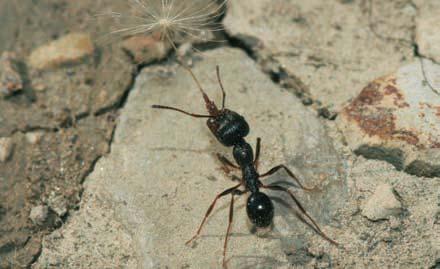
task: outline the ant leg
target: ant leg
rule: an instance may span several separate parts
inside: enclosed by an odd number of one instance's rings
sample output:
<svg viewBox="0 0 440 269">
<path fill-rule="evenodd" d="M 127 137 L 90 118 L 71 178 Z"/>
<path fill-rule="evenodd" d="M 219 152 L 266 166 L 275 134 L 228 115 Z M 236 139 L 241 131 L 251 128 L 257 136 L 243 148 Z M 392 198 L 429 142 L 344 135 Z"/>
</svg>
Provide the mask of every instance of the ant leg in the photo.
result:
<svg viewBox="0 0 440 269">
<path fill-rule="evenodd" d="M 239 167 L 231 162 L 231 161 L 224 156 L 218 153 L 217 152 L 217 157 L 223 165 L 231 167 L 236 169 L 241 168 Z"/>
<path fill-rule="evenodd" d="M 184 244 L 188 244 L 187 245 L 190 243 L 199 235 L 204 224 L 208 216 L 209 216 L 213 209 L 218 199 L 221 198 L 221 197 L 231 193 L 235 190 L 240 186 L 241 186 L 241 183 L 224 191 L 217 195 L 213 202 L 212 202 L 205 215 L 195 235 L 189 240 Z"/>
<path fill-rule="evenodd" d="M 256 149 L 256 153 L 254 163 L 256 169 L 258 170 L 259 159 L 260 153 L 261 142 L 261 138 L 259 136 L 257 139 Z"/>
<path fill-rule="evenodd" d="M 212 118 L 212 116 L 208 115 L 204 115 L 198 114 L 187 112 L 178 108 L 168 106 L 156 105 L 152 105 L 152 108 L 161 109 L 165 109 L 177 111 L 190 116 L 198 118 Z"/>
<path fill-rule="evenodd" d="M 330 238 L 321 230 L 319 226 L 315 221 L 306 211 L 302 205 L 299 201 L 290 190 L 281 186 L 277 185 L 263 185 L 260 187 L 278 191 L 282 191 L 288 193 L 300 210 L 302 214 L 304 214 L 307 218 L 307 219 L 311 221 L 316 232 L 322 237 L 331 243 L 337 246 L 340 244 Z"/>
<path fill-rule="evenodd" d="M 225 107 L 225 103 L 226 95 L 221 79 L 220 74 L 220 69 L 218 65 L 216 65 L 216 71 L 218 82 L 222 91 L 222 96 L 223 94 L 222 101 L 222 109 L 226 108 Z"/>
<path fill-rule="evenodd" d="M 233 219 L 234 201 L 234 195 L 240 195 L 244 193 L 245 192 L 238 190 L 234 190 L 236 191 L 232 192 L 230 205 L 229 214 L 229 220 L 226 234 L 224 243 L 223 258 L 223 268 L 227 268 L 226 263 L 226 254 L 228 239 L 230 234 L 231 226 Z"/>
<path fill-rule="evenodd" d="M 284 169 L 291 178 L 297 183 L 299 187 L 305 190 L 310 191 L 316 190 L 317 187 L 316 186 L 312 188 L 306 187 L 302 185 L 297 177 L 284 165 L 279 165 L 274 167 L 267 172 L 260 175 L 260 177 L 263 177 L 274 174 L 276 172 L 281 169 Z"/>
</svg>

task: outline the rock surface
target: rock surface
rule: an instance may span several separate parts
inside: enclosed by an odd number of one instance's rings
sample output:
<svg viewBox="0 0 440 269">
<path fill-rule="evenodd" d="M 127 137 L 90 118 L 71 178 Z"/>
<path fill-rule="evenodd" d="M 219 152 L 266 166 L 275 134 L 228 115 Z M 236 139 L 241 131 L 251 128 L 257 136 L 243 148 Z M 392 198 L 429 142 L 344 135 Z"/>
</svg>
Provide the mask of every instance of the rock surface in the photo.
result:
<svg viewBox="0 0 440 269">
<path fill-rule="evenodd" d="M 389 217 L 398 215 L 401 212 L 402 208 L 400 201 L 396 197 L 393 189 L 391 185 L 387 184 L 383 184 L 378 186 L 374 192 L 364 205 L 362 209 L 362 215 L 373 221 L 385 219 L 389 219 Z"/>
<path fill-rule="evenodd" d="M 440 46 L 437 44 L 440 44 L 440 32 L 436 30 L 431 26 L 439 24 L 439 19 L 440 1 L 429 1 L 416 1 L 416 4 L 419 8 L 419 16 L 417 16 L 416 25 L 416 40 L 420 54 L 433 60 L 440 64 Z"/>
<path fill-rule="evenodd" d="M 279 66 L 281 78 L 286 80 L 301 96 L 312 99 L 324 111 L 330 111 L 327 116 L 340 111 L 346 102 L 357 95 L 365 84 L 376 77 L 392 72 L 413 56 L 411 37 L 414 26 L 415 7 L 407 0 L 390 1 L 327 1 L 315 0 L 309 1 L 257 0 L 255 1 L 230 1 L 228 11 L 224 22 L 227 32 L 250 48 L 261 62 L 271 65 L 275 63 Z M 272 72 L 279 72 L 276 67 Z"/>
<path fill-rule="evenodd" d="M 367 157 L 385 160 L 395 165 L 397 169 L 404 169 L 409 173 L 421 176 L 440 176 L 440 93 L 435 89 L 440 89 L 440 66 L 424 59 L 422 66 L 419 60 L 403 67 L 393 74 L 376 79 L 365 87 L 357 98 L 342 111 L 337 121 L 346 138 L 349 145 L 356 153 Z"/>
<path fill-rule="evenodd" d="M 77 63 L 85 57 L 92 55 L 95 49 L 90 35 L 85 33 L 71 33 L 67 35 L 35 49 L 31 54 L 29 58 L 29 63 L 31 67 L 38 69 L 44 69 L 53 68 L 61 65 Z"/>
<path fill-rule="evenodd" d="M 320 242 L 314 238 L 309 252 L 313 255 L 321 258 L 314 263 L 310 263 L 306 268 L 388 268 L 435 268 L 436 261 L 440 255 L 440 226 L 436 221 L 436 216 L 440 209 L 440 199 L 438 191 L 440 187 L 439 178 L 421 178 L 396 170 L 393 166 L 385 162 L 358 157 L 352 161 L 347 162 L 346 166 L 348 171 L 347 184 L 350 190 L 350 202 L 337 213 L 336 218 L 341 221 L 342 232 L 338 233 L 336 239 L 343 244 L 347 251 L 342 253 Z M 387 221 L 373 222 L 364 217 L 361 213 L 361 205 L 365 204 L 378 187 L 383 184 L 390 185 L 398 193 L 404 209 L 396 217 L 392 217 Z"/>
<path fill-rule="evenodd" d="M 174 268 L 183 266 L 195 268 L 221 268 L 223 238 L 227 226 L 228 197 L 220 202 L 193 248 L 186 247 L 184 243 L 195 231 L 215 194 L 234 184 L 222 171 L 214 153 L 221 152 L 230 156 L 230 149 L 223 148 L 210 133 L 203 120 L 199 120 L 169 111 L 155 110 L 148 107 L 152 104 L 175 105 L 189 111 L 200 112 L 204 110 L 201 96 L 190 76 L 184 69 L 174 66 L 145 68 L 138 77 L 121 116 L 110 155 L 100 160 L 86 182 L 85 195 L 105 195 L 115 212 L 116 220 L 121 222 L 132 236 L 135 254 L 140 268 Z M 204 60 L 195 63 L 194 72 L 214 100 L 220 100 L 221 94 L 215 78 L 215 63 L 222 67 L 222 78 L 227 91 L 226 106 L 244 115 L 252 128 L 248 141 L 253 144 L 257 136 L 262 137 L 261 173 L 280 163 L 287 163 L 309 187 L 320 183 L 321 192 L 305 193 L 298 190 L 294 193 L 321 226 L 332 237 L 338 228 L 328 229 L 338 223 L 332 216 L 344 203 L 346 192 L 342 164 L 321 122 L 293 96 L 270 81 L 243 52 L 232 49 L 219 49 L 202 54 Z M 259 238 L 250 233 L 244 208 L 245 197 L 236 201 L 233 235 L 230 241 L 227 255 L 231 268 L 244 267 L 263 268 L 276 265 L 287 266 L 289 257 L 285 254 L 295 248 L 306 249 L 310 238 L 318 237 L 292 213 L 288 206 L 292 201 L 276 205 L 276 215 L 273 235 L 268 238 Z M 50 247 L 43 250 L 41 261 L 60 255 L 58 250 L 68 243 L 82 247 L 77 238 L 67 238 L 55 242 L 49 240 Z M 90 222 L 93 228 L 98 224 L 88 219 L 85 213 L 69 218 L 69 224 L 60 231 L 64 234 L 76 229 L 74 223 Z M 282 172 L 265 180 L 271 182 L 279 180 L 290 182 Z M 96 257 L 87 257 L 82 261 L 95 267 L 100 263 Z M 99 211 L 92 203 L 85 201 L 81 207 Z M 309 261 L 305 252 L 296 259 Z M 287 199 L 288 197 L 271 192 L 271 196 Z M 64 253 L 70 260 L 77 254 Z M 104 245 L 101 252 L 106 253 L 107 249 Z M 116 234 L 125 232 L 117 229 Z"/>
</svg>

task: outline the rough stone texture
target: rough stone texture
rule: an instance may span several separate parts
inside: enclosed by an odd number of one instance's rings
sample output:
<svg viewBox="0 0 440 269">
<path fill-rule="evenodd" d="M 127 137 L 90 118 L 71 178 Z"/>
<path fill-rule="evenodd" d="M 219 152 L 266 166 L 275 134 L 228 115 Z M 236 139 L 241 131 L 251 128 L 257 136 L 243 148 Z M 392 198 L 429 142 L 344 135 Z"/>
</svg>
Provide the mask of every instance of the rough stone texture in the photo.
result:
<svg viewBox="0 0 440 269">
<path fill-rule="evenodd" d="M 227 32 L 251 49 L 260 62 L 267 65 L 269 71 L 279 75 L 282 82 L 302 96 L 305 103 L 309 103 L 312 98 L 324 116 L 329 117 L 335 112 L 339 112 L 345 103 L 357 95 L 365 84 L 376 77 L 392 72 L 413 56 L 412 39 L 416 9 L 409 0 L 386 1 L 327 1 L 315 0 L 309 1 L 261 0 L 249 1 L 230 1 L 228 11 L 224 22 Z"/>
<path fill-rule="evenodd" d="M 14 144 L 11 138 L 7 137 L 0 137 L 0 162 L 4 162 L 8 161 L 11 156 L 12 152 L 13 152 Z"/>
<path fill-rule="evenodd" d="M 356 153 L 367 157 L 385 160 L 393 164 L 399 169 L 403 169 L 412 174 L 424 176 L 440 176 L 440 93 L 435 89 L 440 89 L 440 66 L 425 59 L 422 66 L 419 60 L 403 67 L 393 74 L 376 79 L 365 87 L 359 95 L 343 111 L 337 121 L 346 138 L 349 145 Z M 427 78 L 423 77 L 423 70 Z"/>
<path fill-rule="evenodd" d="M 385 162 L 358 157 L 347 163 L 347 184 L 350 190 L 350 202 L 337 213 L 336 217 L 339 221 L 342 228 L 335 233 L 336 237 L 345 247 L 347 251 L 342 253 L 324 244 L 315 238 L 309 251 L 312 256 L 318 257 L 319 263 L 311 263 L 305 268 L 435 268 L 436 262 L 440 256 L 440 226 L 437 217 L 440 211 L 440 200 L 439 193 L 440 183 L 439 178 L 421 178 L 397 171 L 393 166 Z M 401 214 L 388 220 L 377 222 L 373 222 L 362 216 L 360 207 L 374 192 L 377 186 L 384 184 L 390 184 L 399 195 L 404 209 Z"/>
<path fill-rule="evenodd" d="M 439 27 L 432 27 L 439 24 L 439 18 L 440 2 L 433 0 L 428 1 L 424 0 L 416 0 L 415 3 L 419 9 L 419 14 L 416 20 L 417 24 L 416 33 L 416 40 L 420 54 L 431 59 L 432 59 L 438 63 L 440 62 L 440 46 L 437 44 L 440 44 L 440 32 L 435 29 Z"/>
<path fill-rule="evenodd" d="M 376 221 L 377 220 L 388 219 L 392 216 L 398 215 L 402 211 L 402 206 L 400 202 L 396 197 L 393 189 L 391 185 L 387 184 L 380 184 L 376 189 L 371 197 L 368 198 L 362 209 L 362 215 L 368 218 L 368 219 Z"/>
<path fill-rule="evenodd" d="M 6 97 L 16 93 L 23 89 L 23 81 L 20 74 L 19 69 L 19 65 L 18 60 L 15 54 L 10 52 L 3 52 L 0 58 L 0 95 Z"/>
<path fill-rule="evenodd" d="M 15 144 L 14 151 L 7 163 L 0 162 L 0 268 L 27 268 L 40 254 L 42 237 L 61 225 L 63 221 L 58 217 L 68 211 L 77 208 L 82 190 L 82 181 L 92 168 L 96 159 L 106 153 L 115 123 L 112 115 L 105 114 L 97 118 L 89 117 L 76 123 L 75 127 L 64 129 L 54 132 L 45 132 L 38 143 L 34 144 L 28 143 L 26 135 L 18 132 L 11 136 L 10 140 Z M 33 208 L 41 204 L 46 205 L 51 205 L 46 220 L 40 225 L 33 222 L 29 217 Z"/>
<path fill-rule="evenodd" d="M 38 69 L 45 69 L 57 67 L 62 65 L 78 63 L 81 60 L 86 57 L 90 57 L 93 53 L 95 49 L 89 34 L 83 33 L 71 33 L 47 44 L 41 46 L 32 51 L 29 57 L 29 63 L 31 67 Z"/>
<path fill-rule="evenodd" d="M 214 153 L 221 152 L 230 156 L 232 150 L 223 148 L 210 133 L 204 121 L 169 111 L 155 110 L 147 107 L 153 104 L 175 105 L 199 113 L 205 109 L 200 94 L 186 70 L 174 66 L 145 68 L 138 77 L 135 86 L 122 113 L 112 146 L 111 154 L 98 162 L 93 173 L 86 180 L 86 195 L 106 193 L 116 216 L 127 229 L 133 239 L 133 248 L 140 268 L 173 268 L 180 267 L 203 268 L 220 268 L 224 235 L 227 225 L 228 197 L 220 202 L 193 248 L 186 247 L 184 243 L 195 231 L 210 203 L 217 193 L 234 184 L 222 171 Z M 312 186 L 320 183 L 321 192 L 306 193 L 293 189 L 298 198 L 326 232 L 330 226 L 338 225 L 333 215 L 343 204 L 347 194 L 342 163 L 321 122 L 292 95 L 271 82 L 242 51 L 231 49 L 219 49 L 202 54 L 203 60 L 194 64 L 194 72 L 213 99 L 220 100 L 221 94 L 215 78 L 215 64 L 221 64 L 223 81 L 227 91 L 227 106 L 245 116 L 252 128 L 248 140 L 254 145 L 257 136 L 262 137 L 261 173 L 278 164 L 285 163 L 297 173 L 306 185 Z M 270 192 L 271 196 L 286 199 L 286 203 L 276 203 L 276 214 L 273 234 L 268 238 L 259 238 L 251 234 L 244 208 L 245 196 L 236 201 L 233 233 L 228 250 L 230 268 L 288 266 L 292 248 L 306 249 L 310 239 L 317 236 L 295 216 L 288 206 L 291 202 L 285 196 Z M 57 246 L 73 244 L 80 248 L 79 253 L 90 247 L 79 243 L 81 239 L 67 238 L 56 242 Z M 280 181 L 290 182 L 283 172 L 266 179 L 266 182 Z M 295 258 L 304 263 L 312 259 L 304 251 Z M 82 205 L 96 212 L 101 210 L 88 201 Z M 96 266 L 93 258 L 86 257 L 78 261 Z M 60 233 L 71 233 L 75 225 L 67 225 Z M 43 251 L 48 255 L 59 255 L 56 248 Z M 81 217 L 72 216 L 71 223 L 85 221 Z M 338 229 L 334 227 L 329 234 L 331 238 Z M 93 219 L 89 222 L 94 228 L 97 224 Z M 77 254 L 64 254 L 69 258 Z"/>
<path fill-rule="evenodd" d="M 69 220 L 64 226 L 62 230 L 56 231 L 46 237 L 43 243 L 43 250 L 38 263 L 32 266 L 33 269 L 66 268 L 138 268 L 134 253 L 134 244 L 132 236 L 123 224 L 118 220 L 113 211 L 114 210 L 112 201 L 107 200 L 101 191 L 97 190 L 93 190 L 84 194 L 79 211 L 73 213 Z M 95 194 L 95 191 L 100 193 L 99 196 Z"/>
</svg>

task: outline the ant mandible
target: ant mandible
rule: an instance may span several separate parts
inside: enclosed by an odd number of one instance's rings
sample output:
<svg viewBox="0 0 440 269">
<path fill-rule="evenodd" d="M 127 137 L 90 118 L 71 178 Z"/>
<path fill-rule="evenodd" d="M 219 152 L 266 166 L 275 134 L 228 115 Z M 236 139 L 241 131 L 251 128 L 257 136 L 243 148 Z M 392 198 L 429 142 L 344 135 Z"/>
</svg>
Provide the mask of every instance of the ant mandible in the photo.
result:
<svg viewBox="0 0 440 269">
<path fill-rule="evenodd" d="M 229 220 L 224 243 L 223 256 L 223 267 L 226 268 L 226 252 L 228 240 L 233 219 L 234 203 L 234 196 L 238 196 L 250 192 L 246 205 L 246 209 L 248 217 L 253 224 L 258 228 L 264 228 L 269 227 L 272 223 L 274 215 L 274 207 L 270 198 L 264 193 L 259 190 L 263 188 L 287 193 L 292 199 L 306 219 L 299 215 L 301 219 L 305 222 L 316 232 L 325 239 L 334 245 L 339 246 L 337 242 L 331 239 L 323 232 L 315 221 L 307 212 L 299 201 L 290 190 L 277 184 L 264 185 L 259 179 L 273 174 L 283 168 L 301 189 L 308 191 L 316 189 L 303 186 L 295 175 L 284 165 L 279 165 L 274 167 L 265 173 L 261 174 L 257 173 L 261 146 L 261 139 L 257 137 L 256 152 L 254 159 L 253 149 L 244 139 L 250 132 L 249 126 L 244 117 L 233 111 L 225 108 L 226 94 L 220 76 L 219 66 L 216 66 L 216 71 L 218 82 L 222 92 L 222 106 L 219 110 L 215 103 L 211 101 L 194 74 L 189 67 L 183 66 L 191 75 L 201 92 L 209 115 L 191 113 L 178 108 L 160 105 L 153 105 L 152 108 L 173 110 L 197 118 L 208 118 L 207 125 L 210 130 L 220 143 L 227 147 L 233 147 L 233 157 L 238 166 L 234 164 L 225 157 L 219 154 L 216 155 L 223 165 L 231 167 L 235 169 L 241 169 L 242 173 L 242 177 L 240 183 L 219 193 L 209 207 L 201 223 L 194 236 L 185 243 L 188 244 L 198 237 L 204 225 L 206 220 L 214 208 L 218 199 L 224 196 L 231 194 L 231 200 L 229 210 Z M 244 186 L 244 190 L 239 189 L 240 186 Z"/>
</svg>

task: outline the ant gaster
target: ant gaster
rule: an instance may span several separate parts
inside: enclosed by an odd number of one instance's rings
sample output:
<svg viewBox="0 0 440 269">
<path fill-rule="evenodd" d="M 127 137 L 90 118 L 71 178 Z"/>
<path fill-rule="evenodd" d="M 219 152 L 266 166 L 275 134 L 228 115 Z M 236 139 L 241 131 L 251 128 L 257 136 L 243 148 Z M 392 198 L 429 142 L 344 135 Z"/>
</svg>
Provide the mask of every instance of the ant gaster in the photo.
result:
<svg viewBox="0 0 440 269">
<path fill-rule="evenodd" d="M 227 189 L 217 195 L 207 211 L 196 233 L 191 239 L 185 243 L 188 244 L 198 237 L 206 220 L 212 211 L 218 199 L 231 193 L 231 199 L 229 211 L 229 221 L 224 243 L 223 260 L 223 267 L 226 267 L 226 254 L 227 244 L 233 218 L 234 200 L 234 195 L 240 195 L 250 192 L 246 205 L 247 214 L 251 222 L 258 228 L 270 227 L 274 216 L 274 207 L 270 198 L 264 193 L 260 191 L 260 187 L 272 190 L 285 192 L 291 197 L 301 212 L 306 218 L 299 215 L 300 218 L 316 232 L 325 239 L 336 246 L 338 243 L 327 236 L 308 213 L 290 190 L 277 184 L 264 185 L 259 179 L 270 175 L 283 168 L 287 173 L 296 183 L 301 188 L 308 191 L 314 190 L 314 188 L 308 188 L 303 186 L 298 179 L 286 166 L 282 165 L 275 166 L 267 172 L 260 175 L 257 171 L 261 144 L 261 139 L 257 138 L 255 159 L 252 148 L 244 139 L 249 133 L 249 126 L 244 117 L 235 112 L 225 108 L 225 104 L 226 94 L 220 76 L 219 67 L 216 65 L 216 71 L 217 77 L 222 93 L 222 106 L 220 110 L 210 99 L 189 67 L 183 66 L 188 70 L 202 94 L 209 115 L 190 113 L 175 107 L 157 105 L 153 105 L 152 108 L 174 110 L 196 118 L 208 118 L 207 125 L 213 134 L 221 144 L 227 147 L 233 146 L 233 157 L 238 166 L 234 164 L 225 157 L 219 154 L 217 156 L 223 165 L 242 170 L 242 177 L 241 182 L 237 185 Z M 245 186 L 244 190 L 237 189 L 241 186 Z"/>
</svg>

